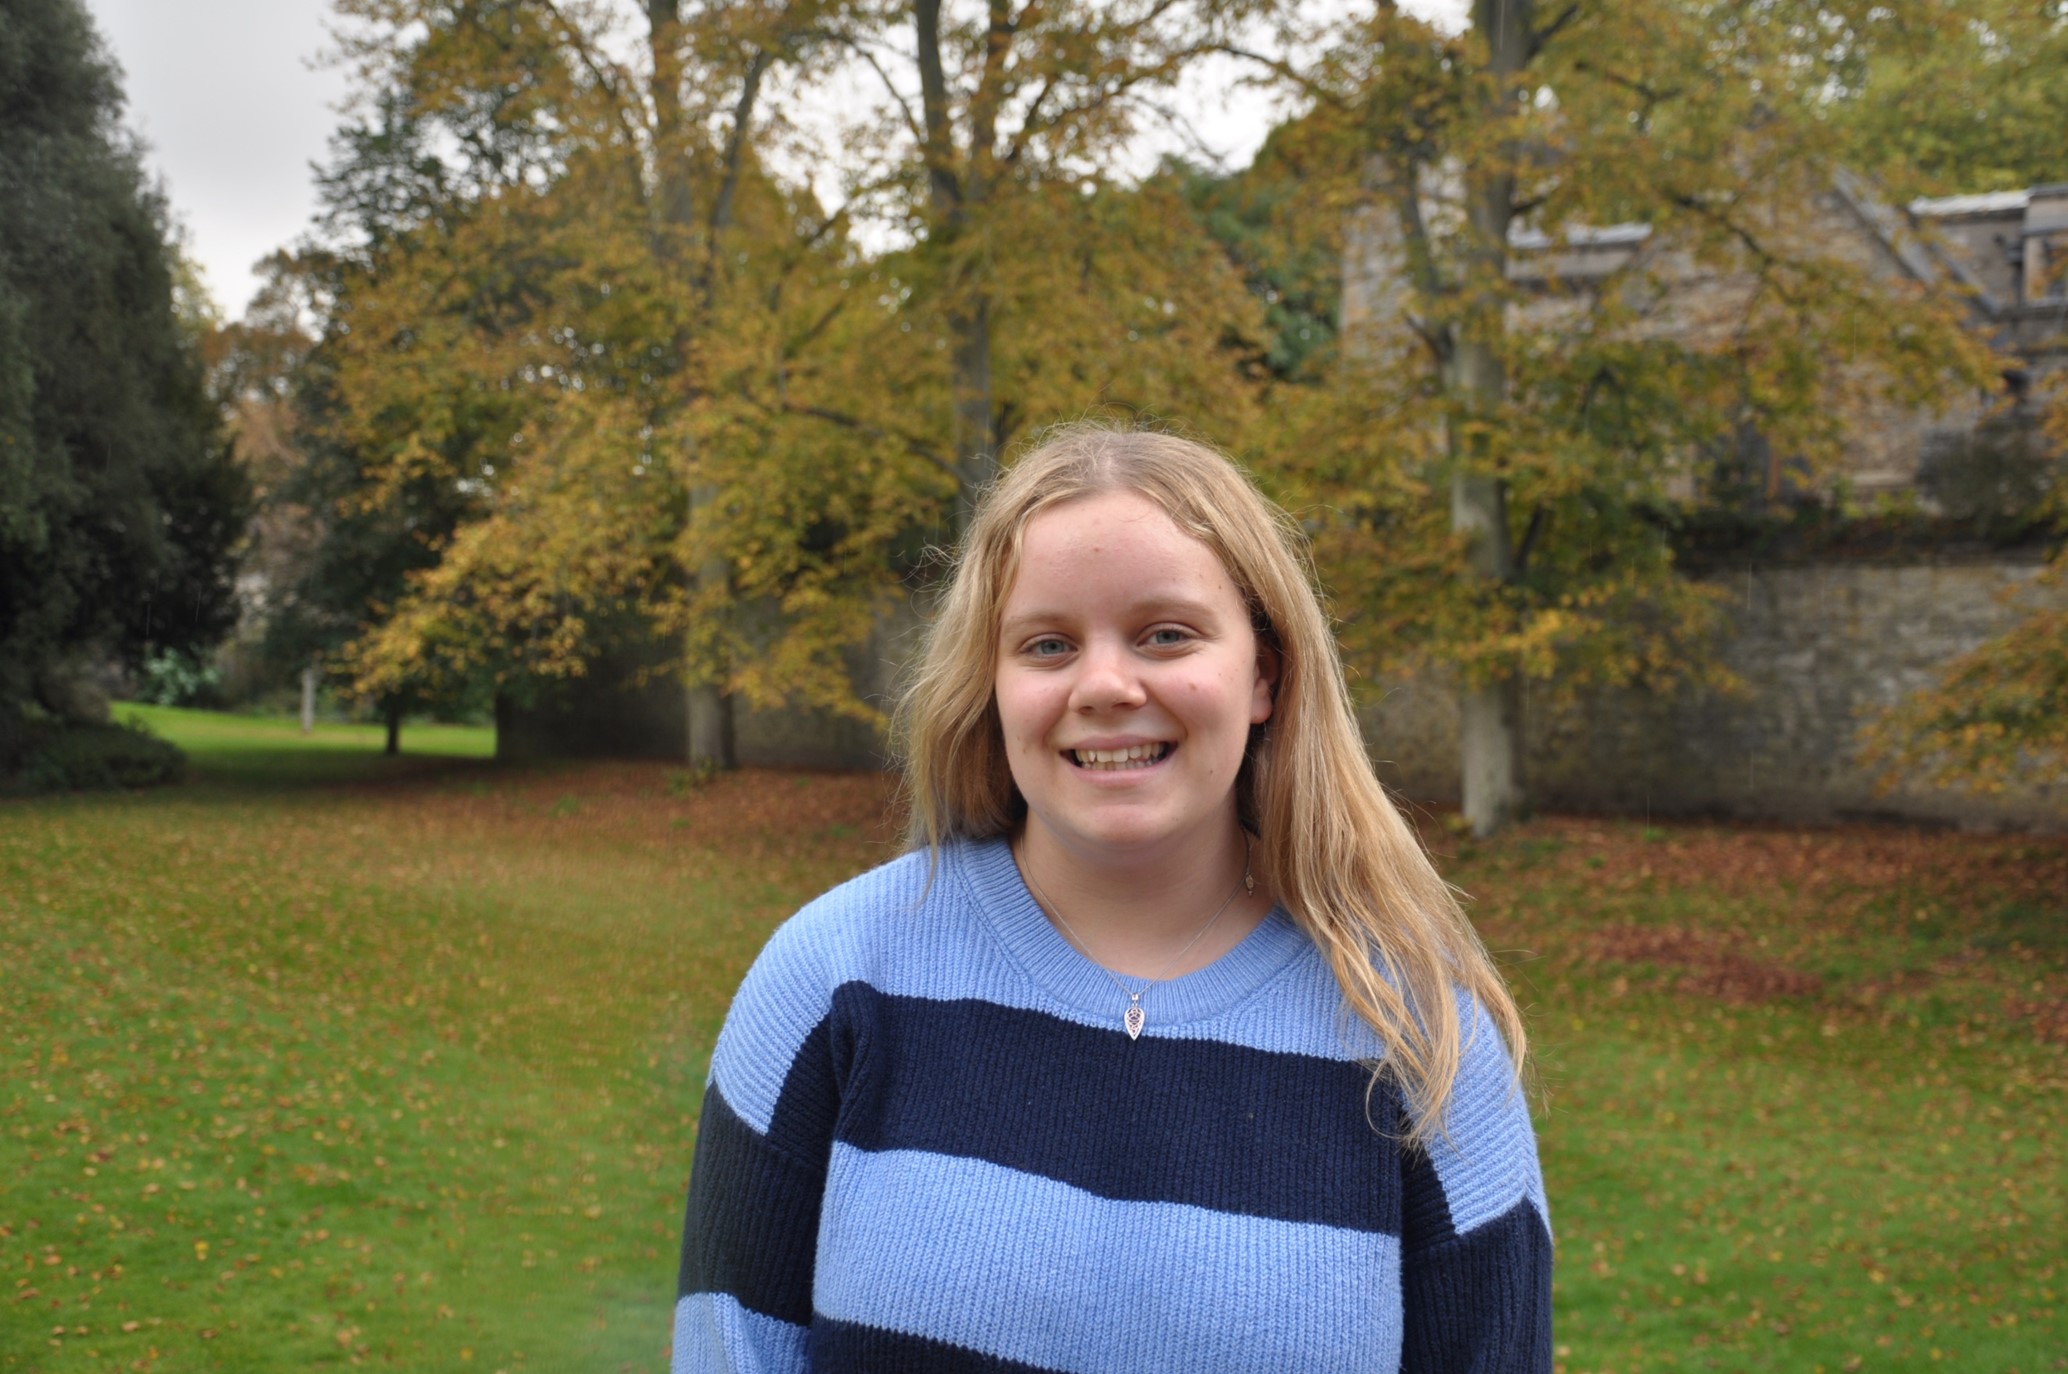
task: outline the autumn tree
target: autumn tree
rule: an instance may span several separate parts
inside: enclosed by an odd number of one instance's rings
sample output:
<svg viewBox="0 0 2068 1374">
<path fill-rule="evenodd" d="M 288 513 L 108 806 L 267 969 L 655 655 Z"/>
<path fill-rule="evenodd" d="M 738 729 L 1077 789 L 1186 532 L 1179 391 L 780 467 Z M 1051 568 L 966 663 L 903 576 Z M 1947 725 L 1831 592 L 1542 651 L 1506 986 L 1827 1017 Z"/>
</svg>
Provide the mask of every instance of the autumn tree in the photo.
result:
<svg viewBox="0 0 2068 1374">
<path fill-rule="evenodd" d="M 767 172 L 755 144 L 769 82 L 807 38 L 814 12 L 791 6 L 683 14 L 674 3 L 646 3 L 628 34 L 610 8 L 520 1 L 501 5 L 345 5 L 363 24 L 349 43 L 378 116 L 353 137 L 410 149 L 335 183 L 334 206 L 421 205 L 390 235 L 341 248 L 355 263 L 334 314 L 339 439 L 362 454 L 373 504 L 420 477 L 469 494 L 473 507 L 351 652 L 363 692 L 485 673 L 507 691 L 581 673 L 602 648 L 655 631 L 674 639 L 691 689 L 692 756 L 729 764 L 731 698 L 864 710 L 847 690 L 843 652 L 866 636 L 896 582 L 883 553 L 924 491 L 905 469 L 915 460 L 897 437 L 852 426 L 804 444 L 791 431 L 818 405 L 813 352 L 850 334 L 856 314 L 845 218 Z"/>
<path fill-rule="evenodd" d="M 1843 180 L 1844 139 L 1829 104 L 1878 37 L 1887 9 L 1768 6 L 1757 16 L 1725 7 L 1479 0 L 1464 31 L 1449 33 L 1383 4 L 1311 68 L 1287 72 L 1314 100 L 1300 135 L 1309 158 L 1338 168 L 1338 195 L 1360 202 L 1358 266 L 1368 277 L 1334 388 L 1289 404 L 1292 490 L 1342 513 L 1319 536 L 1343 592 L 1360 606 L 1352 634 L 1373 666 L 1440 665 L 1457 675 L 1464 815 L 1476 834 L 1498 830 L 1525 807 L 1521 717 L 1528 683 L 1554 698 L 1588 686 L 1665 688 L 1706 671 L 1703 644 L 1715 610 L 1702 588 L 1676 575 L 1673 532 L 1688 502 L 1736 478 L 1749 452 L 1763 456 L 1756 486 L 1772 496 L 1790 468 L 1827 472 L 1842 450 L 1848 418 L 1873 405 L 1928 404 L 1993 384 L 1995 360 L 1961 328 L 1957 303 L 1904 286 L 1876 263 L 1835 254 L 1816 216 Z M 1560 262 L 1613 228 L 1631 247 L 1615 271 L 1562 283 Z"/>
<path fill-rule="evenodd" d="M 681 647 L 694 758 L 730 762 L 730 702 L 795 703 L 858 714 L 844 656 L 868 637 L 1008 437 L 1029 421 L 1109 405 L 1240 425 L 1251 403 L 1256 304 L 1171 180 L 1126 185 L 1098 162 L 1127 139 L 1144 93 L 1166 85 L 1200 44 L 1203 9 L 1177 28 L 1155 7 L 1130 16 L 997 11 L 987 38 L 938 8 L 887 14 L 805 3 L 687 13 L 655 0 L 630 17 L 605 5 L 350 3 L 347 43 L 367 95 L 325 188 L 341 275 L 318 358 L 333 390 L 325 441 L 352 465 L 361 518 L 434 491 L 465 495 L 449 528 L 414 526 L 416 567 L 346 651 L 360 692 L 443 691 L 474 675 L 513 692 L 583 672 L 598 653 L 653 626 Z M 843 52 L 910 97 L 883 128 L 841 130 L 845 199 L 825 204 L 794 168 L 811 142 L 808 78 Z M 908 89 L 898 84 L 889 34 L 909 34 Z M 892 241 L 871 253 L 851 233 L 862 215 Z"/>
<path fill-rule="evenodd" d="M 2068 5 L 1984 3 L 1929 7 L 1905 26 L 1907 42 L 1862 65 L 1855 95 L 1841 113 L 1866 158 L 1909 189 L 1940 193 L 2010 190 L 2068 179 L 2060 132 L 2068 118 Z M 1956 659 L 1933 686 L 1885 712 L 1864 732 L 1869 757 L 1885 769 L 1888 782 L 1920 777 L 1934 784 L 1994 793 L 2016 783 L 2045 786 L 2068 781 L 2068 614 L 2058 602 L 2068 591 L 2068 383 L 2059 371 L 2037 379 L 2027 407 L 2040 421 L 2017 436 L 2052 460 L 2053 485 L 2038 514 L 2054 548 L 2030 592 L 2036 600 L 2009 630 Z"/>
<path fill-rule="evenodd" d="M 232 620 L 232 549 L 244 521 L 247 495 L 205 381 L 198 343 L 205 326 L 192 273 L 182 271 L 164 201 L 145 181 L 138 147 L 119 125 L 123 101 L 118 74 L 78 0 L 16 0 L 7 7 L 0 44 L 0 737 L 30 704 L 62 717 L 88 709 L 74 685 L 88 665 L 110 657 L 136 664 L 150 651 L 204 649 Z"/>
<path fill-rule="evenodd" d="M 1192 62 L 1227 49 L 1273 8 L 1262 0 L 1126 0 L 1099 4 L 1001 0 L 958 6 L 939 0 L 917 0 L 909 7 L 859 8 L 828 19 L 825 31 L 882 95 L 882 106 L 841 141 L 856 153 L 852 177 L 914 241 L 900 258 L 910 311 L 900 320 L 937 339 L 945 376 L 947 470 L 956 491 L 958 528 L 1007 443 L 1028 424 L 1081 411 L 1089 404 L 1202 405 L 1208 424 L 1231 422 L 1214 403 L 1222 388 L 1191 386 L 1199 366 L 1216 366 L 1221 335 L 1249 327 L 1250 304 L 1235 302 L 1224 262 L 1204 281 L 1183 271 L 1198 262 L 1196 240 L 1176 262 L 1156 250 L 1197 229 L 1172 186 L 1127 187 L 1114 170 Z M 1141 365 L 1158 341 L 1174 341 L 1157 362 Z M 1100 275 L 1116 288 L 1103 294 L 1084 287 Z"/>
</svg>

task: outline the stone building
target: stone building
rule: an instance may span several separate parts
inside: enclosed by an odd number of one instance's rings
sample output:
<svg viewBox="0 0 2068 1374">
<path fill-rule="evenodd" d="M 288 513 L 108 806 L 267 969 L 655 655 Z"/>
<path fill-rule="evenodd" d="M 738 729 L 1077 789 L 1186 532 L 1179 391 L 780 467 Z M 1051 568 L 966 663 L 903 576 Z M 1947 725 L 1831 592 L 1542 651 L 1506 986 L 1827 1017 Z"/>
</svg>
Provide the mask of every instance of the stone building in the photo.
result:
<svg viewBox="0 0 2068 1374">
<path fill-rule="evenodd" d="M 1858 729 L 1881 709 L 1933 681 L 1947 661 L 2005 629 L 2036 597 L 2060 594 L 2036 584 L 2043 551 L 1974 545 L 1868 557 L 1727 558 L 1705 572 L 1731 608 L 1717 654 L 1746 686 L 1737 696 L 1697 691 L 1670 700 L 1636 692 L 1603 693 L 1569 708 L 1526 711 L 1525 780 L 1539 807 L 1822 821 L 1889 817 L 1979 826 L 2068 827 L 2068 796 L 2036 786 L 1985 799 L 1911 786 L 1885 787 L 1859 760 Z M 1936 411 L 1882 404 L 1846 414 L 1843 463 L 1819 478 L 1827 494 L 1839 486 L 1856 510 L 1886 503 L 1982 525 L 2031 513 L 2054 461 L 2039 441 L 2031 398 L 2068 365 L 2068 185 L 1917 201 L 1899 210 L 1878 201 L 1860 179 L 1841 174 L 1774 229 L 1899 291 L 1917 285 L 1951 289 L 1964 300 L 1973 327 L 2014 361 L 2002 379 L 2006 394 Z M 1589 295 L 1636 281 L 1660 295 L 1642 327 L 1699 344 L 1742 314 L 1752 278 L 1699 262 L 1643 225 L 1625 224 L 1549 236 L 1524 228 L 1511 234 L 1510 280 L 1525 289 L 1511 309 L 1516 326 L 1555 329 L 1583 312 Z M 1412 798 L 1447 800 L 1457 797 L 1458 717 L 1447 682 L 1404 679 L 1383 684 L 1365 718 L 1374 756 L 1394 787 Z M 1345 266 L 1344 335 L 1366 347 L 1406 346 L 1400 316 L 1406 292 L 1405 257 L 1387 211 L 1372 210 L 1353 223 Z"/>
<path fill-rule="evenodd" d="M 1861 179 L 1841 171 L 1823 191 L 1770 217 L 1760 228 L 1776 251 L 1843 263 L 1897 291 L 1911 284 L 1950 291 L 1964 300 L 1976 331 L 2023 364 L 2004 378 L 2013 401 L 2032 395 L 2045 376 L 2068 368 L 2068 183 L 1995 194 L 1919 200 L 1900 211 L 1879 201 Z M 1514 328 L 1553 331 L 1580 319 L 1591 296 L 1613 290 L 1656 292 L 1640 328 L 1694 344 L 1719 343 L 1736 327 L 1757 284 L 1750 273 L 1702 261 L 1641 223 L 1567 230 L 1556 237 L 1519 225 L 1510 235 L 1509 279 L 1524 290 L 1509 311 Z M 1847 454 L 1839 478 L 1856 504 L 1913 492 L 1926 512 L 1972 504 L 1985 494 L 1970 488 L 1990 477 L 1958 470 L 1977 461 L 1976 424 L 1993 398 L 1980 397 L 1947 413 L 1874 405 L 1847 416 Z M 1371 206 L 1353 218 L 1345 259 L 1342 326 L 1345 337 L 1369 347 L 1407 337 L 1401 317 L 1408 288 L 1404 254 L 1389 209 Z M 1421 190 L 1428 217 L 1440 218 L 1447 190 L 1432 177 Z"/>
</svg>

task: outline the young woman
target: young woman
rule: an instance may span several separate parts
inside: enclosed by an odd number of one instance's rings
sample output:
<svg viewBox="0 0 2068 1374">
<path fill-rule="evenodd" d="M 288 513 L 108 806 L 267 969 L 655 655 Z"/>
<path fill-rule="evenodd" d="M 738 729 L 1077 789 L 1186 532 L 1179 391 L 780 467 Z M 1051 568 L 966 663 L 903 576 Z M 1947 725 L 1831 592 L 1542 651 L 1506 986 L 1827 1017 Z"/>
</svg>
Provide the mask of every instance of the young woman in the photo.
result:
<svg viewBox="0 0 2068 1374">
<path fill-rule="evenodd" d="M 1004 474 L 977 511 L 902 714 L 914 851 L 814 901 L 778 931 L 746 977 L 715 1049 L 693 1168 L 674 1342 L 674 1370 L 1086 1371 L 1549 1371 L 1551 1234 L 1516 1063 L 1525 1041 L 1517 1010 L 1455 901 L 1372 775 L 1297 528 L 1218 453 L 1172 436 L 1076 425 L 1056 432 Z"/>
</svg>

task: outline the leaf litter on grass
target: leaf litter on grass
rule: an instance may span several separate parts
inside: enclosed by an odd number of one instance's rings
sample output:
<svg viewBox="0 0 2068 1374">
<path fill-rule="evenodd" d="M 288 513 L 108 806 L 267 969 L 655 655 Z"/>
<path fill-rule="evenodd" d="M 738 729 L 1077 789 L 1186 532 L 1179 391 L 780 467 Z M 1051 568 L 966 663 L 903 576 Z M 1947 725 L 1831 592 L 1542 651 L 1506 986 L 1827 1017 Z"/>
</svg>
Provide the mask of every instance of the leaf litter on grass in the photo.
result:
<svg viewBox="0 0 2068 1374">
<path fill-rule="evenodd" d="M 602 764 L 415 775 L 241 796 L 231 787 L 0 809 L 0 950 L 12 996 L 0 1009 L 0 1131 L 26 1168 L 0 1182 L 0 1257 L 17 1281 L 0 1351 L 4 1369 L 662 1368 L 682 1193 L 708 1050 L 738 977 L 775 923 L 814 893 L 898 849 L 893 789 L 883 778 L 748 772 L 680 787 L 664 765 Z M 1559 1362 L 1566 1370 L 2047 1368 L 2060 1340 L 2063 1060 L 2046 1015 L 2062 1001 L 2068 852 L 2059 842 L 1853 829 L 1812 832 L 1551 819 L 1444 862 L 1528 1004 L 1545 1100 L 1538 1117 L 1559 1240 Z"/>
<path fill-rule="evenodd" d="M 1560 817 L 1460 855 L 1450 874 L 1478 896 L 1474 914 L 1531 1007 L 1544 1105 L 1538 1119 L 1559 1239 L 1560 1364 L 1568 1370 L 2051 1368 L 2068 1353 L 2059 1309 L 2068 1227 L 2061 1145 L 2068 1066 L 2048 1018 L 2029 1004 L 2059 1007 L 2067 962 L 2061 940 L 2034 937 L 2033 907 L 2068 927 L 2068 841 L 1858 828 L 1800 831 L 1708 825 L 1661 829 Z"/>
<path fill-rule="evenodd" d="M 516 775 L 489 793 L 375 782 L 241 805 L 216 796 L 0 810 L 0 890 L 46 897 L 0 927 L 0 964 L 26 972 L 0 1016 L 7 1060 L 0 1125 L 27 1168 L 0 1184 L 0 1258 L 32 1280 L 15 1286 L 6 1337 L 0 1337 L 0 1368 L 296 1368 L 363 1363 L 494 1368 L 523 1356 L 536 1367 L 662 1368 L 681 1194 L 702 1067 L 730 990 L 771 926 L 814 891 L 880 858 L 888 794 L 879 780 L 725 779 L 691 799 L 656 801 L 652 774 L 604 769 L 538 780 Z M 785 836 L 776 815 L 819 820 L 846 840 Z M 577 796 L 577 813 L 554 817 L 535 800 Z"/>
</svg>

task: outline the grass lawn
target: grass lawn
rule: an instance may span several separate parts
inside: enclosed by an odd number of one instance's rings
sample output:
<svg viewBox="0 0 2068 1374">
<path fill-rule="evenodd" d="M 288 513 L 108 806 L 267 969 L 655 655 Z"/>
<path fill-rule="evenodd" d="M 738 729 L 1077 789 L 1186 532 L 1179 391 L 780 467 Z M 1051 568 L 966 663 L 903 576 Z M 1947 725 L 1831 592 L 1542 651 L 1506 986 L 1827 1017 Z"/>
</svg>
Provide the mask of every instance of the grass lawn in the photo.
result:
<svg viewBox="0 0 2068 1374">
<path fill-rule="evenodd" d="M 879 779 L 747 772 L 697 787 L 679 769 L 635 764 L 496 768 L 486 731 L 404 730 L 404 758 L 382 759 L 379 732 L 154 710 L 147 718 L 194 757 L 190 782 L 154 793 L 0 802 L 0 1260 L 10 1279 L 0 1311 L 0 1370 L 284 1371 L 362 1363 L 412 1369 L 600 1371 L 664 1369 L 683 1190 L 705 1060 L 733 985 L 773 925 L 810 894 L 891 854 L 887 786 Z M 1567 1370 L 2067 1370 L 2068 841 L 1859 829 L 1804 832 L 1548 819 L 1484 847 L 1439 846 L 1522 993 L 1535 1034 L 1539 1127 L 1558 1236 L 1558 1361 Z"/>
</svg>

